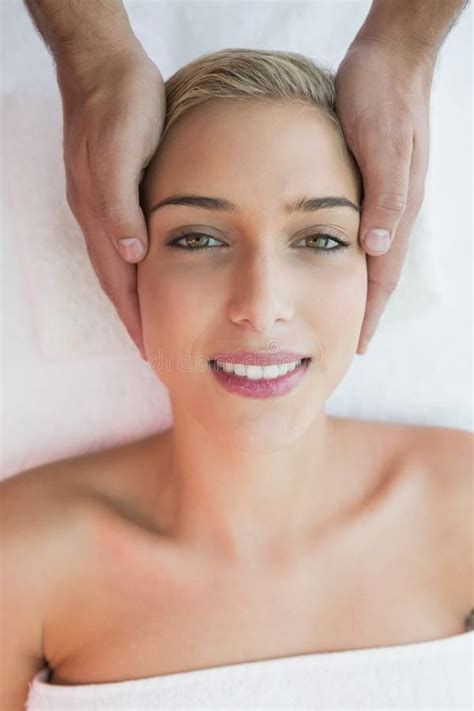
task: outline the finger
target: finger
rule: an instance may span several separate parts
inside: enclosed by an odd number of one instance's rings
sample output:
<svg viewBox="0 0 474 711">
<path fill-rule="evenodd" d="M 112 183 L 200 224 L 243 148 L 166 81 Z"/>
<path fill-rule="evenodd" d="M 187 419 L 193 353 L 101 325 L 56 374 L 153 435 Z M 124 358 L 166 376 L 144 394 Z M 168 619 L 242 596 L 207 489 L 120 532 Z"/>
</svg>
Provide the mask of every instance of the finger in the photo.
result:
<svg viewBox="0 0 474 711">
<path fill-rule="evenodd" d="M 143 359 L 146 360 L 146 354 L 142 337 L 141 315 L 137 290 L 137 265 L 125 263 L 116 250 L 108 237 L 99 226 L 93 228 L 89 227 L 82 229 L 85 235 L 87 248 L 92 265 L 102 287 L 114 306 L 120 318 L 138 349 Z"/>
<path fill-rule="evenodd" d="M 87 153 L 89 168 L 87 176 L 89 183 L 87 187 L 89 195 L 93 195 L 93 211 L 95 220 L 99 222 L 120 255 L 127 262 L 135 263 L 145 258 L 148 248 L 148 235 L 146 222 L 139 201 L 139 183 L 143 173 L 143 167 L 136 157 L 130 154 L 126 143 L 119 138 L 112 143 L 108 142 L 92 155 L 91 149 L 87 148 Z"/>
<path fill-rule="evenodd" d="M 411 162 L 408 205 L 399 223 L 394 240 L 388 252 L 380 256 L 367 255 L 368 285 L 366 308 L 357 350 L 358 355 L 364 353 L 377 328 L 380 319 L 390 298 L 397 286 L 402 271 L 409 245 L 409 241 L 413 225 L 423 202 L 425 181 L 428 164 L 429 146 L 429 130 L 426 126 L 426 131 L 421 131 L 420 138 L 415 138 L 412 164 Z"/>
<path fill-rule="evenodd" d="M 385 308 L 397 285 L 408 247 L 408 237 L 414 220 L 413 213 L 407 209 L 399 225 L 396 236 L 388 252 L 380 256 L 367 255 L 367 268 L 368 272 L 367 297 L 364 319 L 359 339 L 357 354 L 365 353 L 369 343 L 373 336 Z"/>
<path fill-rule="evenodd" d="M 112 302 L 119 316 L 144 359 L 146 358 L 142 337 L 140 311 L 136 283 L 136 266 L 123 259 L 118 248 L 120 238 L 130 239 L 136 235 L 148 244 L 147 227 L 139 202 L 138 182 L 141 175 L 141 166 L 137 170 L 124 151 L 123 144 L 100 142 L 99 147 L 93 155 L 86 137 L 85 142 L 87 149 L 79 153 L 81 159 L 74 163 L 66 162 L 67 188 L 67 197 L 69 205 L 81 227 L 86 240 L 87 249 L 95 272 L 103 289 Z M 111 169 L 111 154 L 114 162 Z"/>
<path fill-rule="evenodd" d="M 369 135 L 362 155 L 357 158 L 363 178 L 364 194 L 362 214 L 359 228 L 360 242 L 367 254 L 379 255 L 389 249 L 399 223 L 407 206 L 413 149 L 413 135 L 410 123 L 401 120 L 390 125 L 383 134 Z"/>
</svg>

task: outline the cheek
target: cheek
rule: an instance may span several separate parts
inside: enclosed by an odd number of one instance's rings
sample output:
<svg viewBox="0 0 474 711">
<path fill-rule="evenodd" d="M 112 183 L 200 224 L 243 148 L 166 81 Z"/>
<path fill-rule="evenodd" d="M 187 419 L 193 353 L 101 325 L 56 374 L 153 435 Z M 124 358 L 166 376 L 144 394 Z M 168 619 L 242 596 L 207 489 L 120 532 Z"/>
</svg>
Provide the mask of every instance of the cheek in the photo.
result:
<svg viewBox="0 0 474 711">
<path fill-rule="evenodd" d="M 359 328 L 365 309 L 367 294 L 367 268 L 366 255 L 364 254 L 348 261 L 320 271 L 311 277 L 315 284 L 313 298 L 317 305 L 316 312 L 330 331 L 334 330 L 338 332 L 341 337 Z"/>
<path fill-rule="evenodd" d="M 353 357 L 356 352 L 362 323 L 365 311 L 367 292 L 367 274 L 366 259 L 365 254 L 356 264 L 352 263 L 331 272 L 326 272 L 315 293 L 315 300 L 317 304 L 313 311 L 314 330 L 319 339 L 321 350 L 321 363 L 329 380 L 335 385 L 347 370 Z"/>
<path fill-rule="evenodd" d="M 335 317 L 343 332 L 348 335 L 353 332 L 359 333 L 361 324 L 365 309 L 367 294 L 367 277 L 366 260 L 364 256 L 359 268 L 352 270 L 341 276 L 338 286 L 337 292 L 333 292 L 332 299 L 332 307 Z"/>
<path fill-rule="evenodd" d="M 202 291 L 188 275 L 181 278 L 170 270 L 162 270 L 158 273 L 146 268 L 142 262 L 137 275 L 137 286 L 139 297 L 143 337 L 145 348 L 149 362 L 160 375 L 166 378 L 166 372 L 171 373 L 178 364 L 185 369 L 189 367 L 195 353 L 199 353 L 200 334 L 208 328 L 214 316 L 209 310 L 214 308 L 212 300 L 203 297 Z"/>
</svg>

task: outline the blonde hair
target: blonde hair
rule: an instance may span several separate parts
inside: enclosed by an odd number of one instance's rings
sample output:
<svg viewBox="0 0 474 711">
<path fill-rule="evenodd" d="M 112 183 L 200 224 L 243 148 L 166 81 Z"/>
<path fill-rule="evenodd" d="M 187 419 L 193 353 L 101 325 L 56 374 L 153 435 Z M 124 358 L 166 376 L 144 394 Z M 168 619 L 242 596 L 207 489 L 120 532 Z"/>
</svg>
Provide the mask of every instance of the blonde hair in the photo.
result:
<svg viewBox="0 0 474 711">
<path fill-rule="evenodd" d="M 315 107 L 326 117 L 336 130 L 343 155 L 352 165 L 360 181 L 361 177 L 358 166 L 347 145 L 336 110 L 335 74 L 332 70 L 299 53 L 271 50 L 240 48 L 227 48 L 215 52 L 204 54 L 179 69 L 165 82 L 166 104 L 166 114 L 163 128 L 155 159 L 170 128 L 181 117 L 212 100 L 253 101 L 261 99 L 298 103 L 303 107 Z"/>
</svg>

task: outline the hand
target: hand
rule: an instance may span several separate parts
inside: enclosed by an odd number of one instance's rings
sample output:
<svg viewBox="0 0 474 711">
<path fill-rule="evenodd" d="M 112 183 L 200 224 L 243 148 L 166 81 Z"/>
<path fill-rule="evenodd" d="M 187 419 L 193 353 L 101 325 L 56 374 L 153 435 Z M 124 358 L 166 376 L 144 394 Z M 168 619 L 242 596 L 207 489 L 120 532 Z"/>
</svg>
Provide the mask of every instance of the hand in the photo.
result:
<svg viewBox="0 0 474 711">
<path fill-rule="evenodd" d="M 63 143 L 68 203 L 85 236 L 88 253 L 102 287 L 112 302 L 141 354 L 146 359 L 143 343 L 137 287 L 136 266 L 133 262 L 141 261 L 149 248 L 146 222 L 139 204 L 138 188 L 146 166 L 156 150 L 164 124 L 166 101 L 162 74 L 139 45 L 102 50 L 102 56 L 92 55 L 57 62 L 57 76 L 63 104 Z M 137 238 L 143 246 L 143 254 L 124 253 L 125 262 L 118 250 L 120 238 Z"/>
<path fill-rule="evenodd" d="M 364 196 L 359 234 L 359 241 L 367 253 L 368 287 L 366 309 L 357 351 L 360 355 L 364 353 L 390 297 L 397 285 L 406 254 L 411 230 L 422 204 L 429 154 L 429 108 L 431 85 L 435 62 L 433 58 L 415 55 L 415 51 L 378 40 L 355 38 L 336 74 L 337 111 L 347 143 L 361 170 L 364 187 Z M 363 241 L 366 234 L 371 229 L 390 231 L 391 241 L 379 253 Z"/>
</svg>

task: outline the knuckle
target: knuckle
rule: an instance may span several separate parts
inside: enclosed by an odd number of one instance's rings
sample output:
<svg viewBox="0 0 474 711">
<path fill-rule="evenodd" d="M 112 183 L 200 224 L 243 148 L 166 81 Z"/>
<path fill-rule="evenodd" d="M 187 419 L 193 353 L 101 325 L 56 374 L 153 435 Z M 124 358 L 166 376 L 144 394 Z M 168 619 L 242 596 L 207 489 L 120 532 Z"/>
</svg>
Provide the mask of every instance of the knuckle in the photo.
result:
<svg viewBox="0 0 474 711">
<path fill-rule="evenodd" d="M 375 207 L 380 208 L 384 210 L 398 215 L 406 210 L 407 204 L 407 197 L 404 193 L 396 192 L 386 192 L 382 193 L 379 193 L 376 199 Z"/>
<path fill-rule="evenodd" d="M 106 224 L 123 225 L 131 224 L 132 218 L 131 210 L 129 204 L 123 200 L 112 197 L 103 197 L 97 199 L 95 209 L 96 207 L 96 212 L 101 222 Z"/>
<path fill-rule="evenodd" d="M 396 157 L 400 159 L 409 159 L 411 155 L 413 147 L 413 140 L 411 135 L 405 131 L 397 129 L 391 132 L 391 143 L 393 151 Z"/>
<path fill-rule="evenodd" d="M 125 142 L 118 137 L 116 138 L 111 135 L 112 128 L 108 125 L 109 134 L 104 136 L 88 135 L 84 138 L 79 155 L 81 155 L 81 161 L 91 180 L 101 185 L 110 183 L 120 166 L 127 149 Z"/>
<path fill-rule="evenodd" d="M 413 143 L 413 118 L 411 106 L 405 101 L 401 101 L 397 98 L 392 100 L 385 108 L 384 116 L 385 120 L 385 129 L 389 136 L 393 145 L 403 148 L 411 148 Z"/>
<path fill-rule="evenodd" d="M 99 180 L 107 171 L 111 162 L 111 156 L 115 155 L 111 149 L 110 144 L 105 140 L 92 140 L 90 136 L 86 136 L 84 143 L 85 155 L 85 161 L 87 168 L 87 170 L 92 179 Z"/>
</svg>

